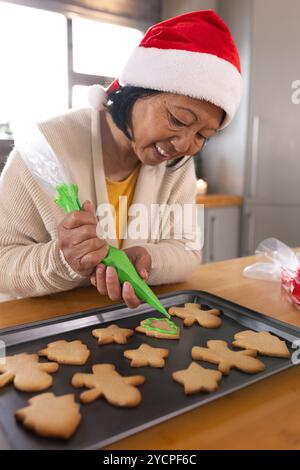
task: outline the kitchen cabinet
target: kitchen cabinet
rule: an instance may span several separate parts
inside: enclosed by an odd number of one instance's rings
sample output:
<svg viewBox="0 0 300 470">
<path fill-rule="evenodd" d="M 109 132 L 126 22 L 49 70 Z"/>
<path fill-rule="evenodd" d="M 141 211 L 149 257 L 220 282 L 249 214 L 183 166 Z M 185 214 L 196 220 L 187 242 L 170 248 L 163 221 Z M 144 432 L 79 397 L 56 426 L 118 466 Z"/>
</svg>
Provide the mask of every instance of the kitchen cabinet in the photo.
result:
<svg viewBox="0 0 300 470">
<path fill-rule="evenodd" d="M 240 211 L 239 207 L 222 207 L 220 208 L 208 208 L 204 210 L 204 244 L 202 253 L 203 255 L 203 263 L 215 262 L 238 257 L 239 251 L 240 216 Z"/>
<path fill-rule="evenodd" d="M 203 204 L 204 208 L 204 242 L 202 252 L 202 257 L 203 263 L 210 263 L 238 257 L 240 245 L 240 225 L 242 198 L 234 195 L 218 194 L 210 194 L 203 196 L 197 196 L 197 204 Z M 199 206 L 199 211 L 202 210 Z"/>
</svg>

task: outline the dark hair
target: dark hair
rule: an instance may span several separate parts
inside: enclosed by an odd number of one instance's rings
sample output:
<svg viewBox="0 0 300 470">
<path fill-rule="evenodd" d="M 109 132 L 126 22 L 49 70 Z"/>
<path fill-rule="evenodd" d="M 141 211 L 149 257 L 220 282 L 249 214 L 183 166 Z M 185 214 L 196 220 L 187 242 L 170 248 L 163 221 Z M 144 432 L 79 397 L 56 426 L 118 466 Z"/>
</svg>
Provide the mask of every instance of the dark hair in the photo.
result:
<svg viewBox="0 0 300 470">
<path fill-rule="evenodd" d="M 106 107 L 116 125 L 125 135 L 128 139 L 132 140 L 129 130 L 131 110 L 134 104 L 138 99 L 162 93 L 161 91 L 146 88 L 131 86 L 123 86 L 119 90 L 108 93 L 108 99 Z M 184 157 L 180 157 L 168 163 L 167 166 L 169 168 L 177 166 L 177 164 L 183 160 L 189 160 Z"/>
</svg>

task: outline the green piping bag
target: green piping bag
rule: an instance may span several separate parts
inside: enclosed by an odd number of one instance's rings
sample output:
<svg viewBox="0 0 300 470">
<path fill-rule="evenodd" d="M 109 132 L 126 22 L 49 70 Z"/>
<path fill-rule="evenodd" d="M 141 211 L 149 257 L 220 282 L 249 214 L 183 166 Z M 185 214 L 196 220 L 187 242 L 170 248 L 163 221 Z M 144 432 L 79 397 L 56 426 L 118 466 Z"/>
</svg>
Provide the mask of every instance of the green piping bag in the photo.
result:
<svg viewBox="0 0 300 470">
<path fill-rule="evenodd" d="M 140 276 L 124 251 L 113 246 L 109 245 L 108 255 L 102 261 L 103 265 L 115 267 L 119 279 L 122 284 L 126 281 L 129 281 L 132 285 L 137 296 L 169 319 L 171 317 L 152 290 Z M 57 195 L 55 202 L 66 212 L 71 212 L 75 210 L 82 210 L 78 197 L 78 185 L 62 183 L 56 186 Z"/>
<path fill-rule="evenodd" d="M 144 281 L 137 272 L 134 266 L 129 259 L 127 255 L 124 251 L 114 247 L 110 246 L 108 254 L 106 258 L 101 262 L 107 266 L 113 266 L 117 271 L 119 279 L 121 283 L 128 281 L 132 284 L 135 292 L 138 297 L 143 300 L 156 310 L 160 312 L 165 315 L 169 320 L 170 316 L 150 287 Z"/>
</svg>

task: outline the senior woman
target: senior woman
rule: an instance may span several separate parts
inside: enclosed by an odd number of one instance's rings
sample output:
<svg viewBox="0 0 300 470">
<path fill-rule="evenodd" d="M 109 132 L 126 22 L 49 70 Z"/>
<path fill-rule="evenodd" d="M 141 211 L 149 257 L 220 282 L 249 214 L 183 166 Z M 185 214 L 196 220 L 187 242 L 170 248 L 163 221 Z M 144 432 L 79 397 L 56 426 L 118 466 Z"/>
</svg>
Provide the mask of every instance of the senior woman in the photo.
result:
<svg viewBox="0 0 300 470">
<path fill-rule="evenodd" d="M 96 85 L 90 91 L 91 108 L 72 111 L 39 124 L 39 129 L 55 152 L 68 168 L 73 182 L 79 186 L 79 199 L 84 202 L 82 210 L 66 215 L 41 188 L 26 166 L 17 147 L 11 153 L 0 179 L 0 292 L 15 297 L 38 296 L 70 289 L 92 283 L 102 295 L 108 295 L 113 300 L 124 300 L 129 307 L 135 307 L 140 303 L 130 283 L 126 282 L 120 286 L 115 268 L 104 266 L 101 262 L 107 254 L 107 239 L 99 224 L 99 207 L 112 208 L 117 215 L 109 242 L 124 249 L 142 277 L 151 285 L 183 281 L 201 261 L 201 250 L 187 249 L 197 230 L 195 219 L 186 223 L 181 237 L 176 237 L 176 227 L 173 223 L 169 238 L 165 238 L 160 229 L 153 235 L 150 222 L 137 238 L 124 229 L 132 224 L 132 214 L 128 216 L 118 197 L 126 197 L 127 208 L 136 205 L 145 207 L 144 220 L 148 219 L 152 204 L 165 206 L 191 204 L 195 203 L 196 185 L 193 157 L 215 133 L 230 123 L 239 105 L 242 83 L 238 53 L 228 28 L 213 11 L 196 11 L 164 21 L 150 28 L 127 62 L 119 78 L 106 90 Z"/>
</svg>

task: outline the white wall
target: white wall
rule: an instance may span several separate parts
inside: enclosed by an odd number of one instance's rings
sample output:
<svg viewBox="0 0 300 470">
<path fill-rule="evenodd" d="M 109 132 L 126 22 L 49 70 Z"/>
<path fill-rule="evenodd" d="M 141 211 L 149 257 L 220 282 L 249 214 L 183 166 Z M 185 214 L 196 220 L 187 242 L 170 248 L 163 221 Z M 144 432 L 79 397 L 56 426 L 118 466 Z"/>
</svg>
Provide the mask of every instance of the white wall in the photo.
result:
<svg viewBox="0 0 300 470">
<path fill-rule="evenodd" d="M 213 9 L 215 12 L 217 8 L 217 0 L 162 0 L 162 18 L 167 19 L 173 16 L 175 16 L 193 11 L 207 9 Z"/>
</svg>

